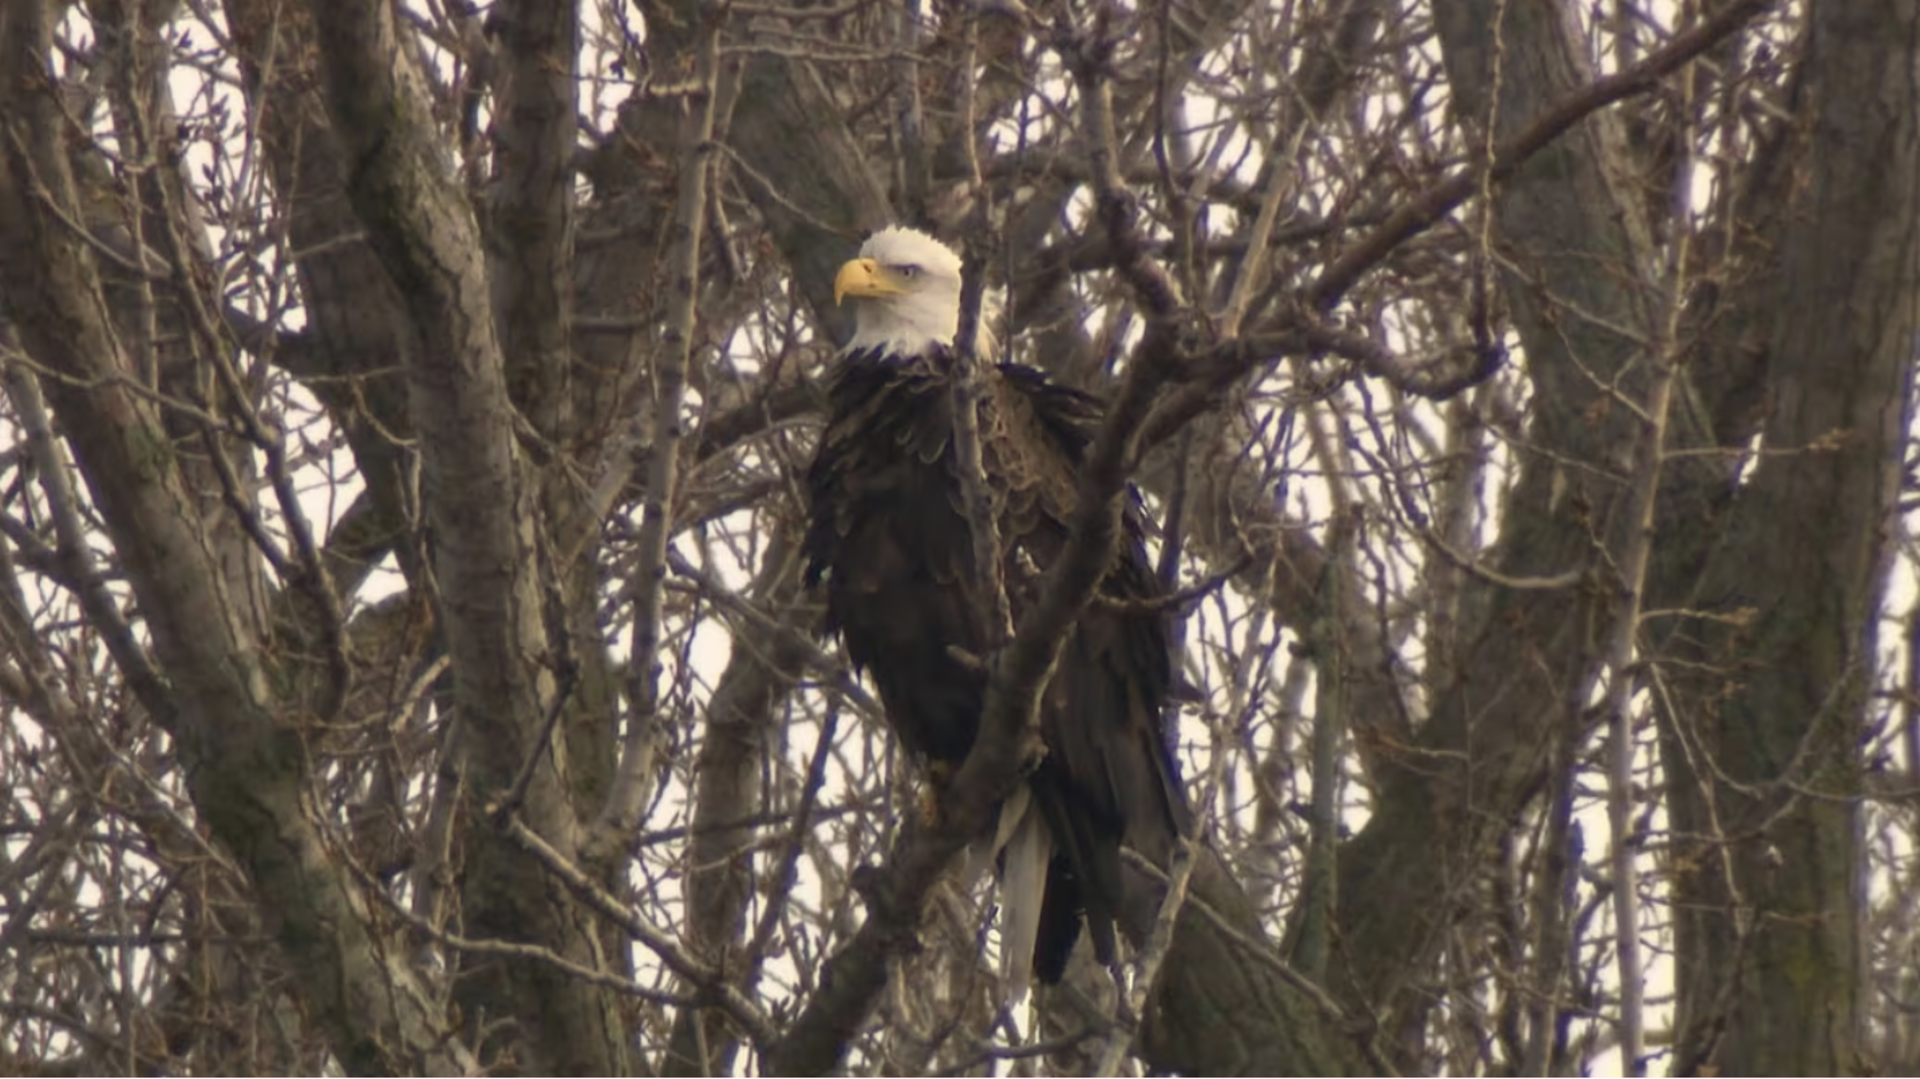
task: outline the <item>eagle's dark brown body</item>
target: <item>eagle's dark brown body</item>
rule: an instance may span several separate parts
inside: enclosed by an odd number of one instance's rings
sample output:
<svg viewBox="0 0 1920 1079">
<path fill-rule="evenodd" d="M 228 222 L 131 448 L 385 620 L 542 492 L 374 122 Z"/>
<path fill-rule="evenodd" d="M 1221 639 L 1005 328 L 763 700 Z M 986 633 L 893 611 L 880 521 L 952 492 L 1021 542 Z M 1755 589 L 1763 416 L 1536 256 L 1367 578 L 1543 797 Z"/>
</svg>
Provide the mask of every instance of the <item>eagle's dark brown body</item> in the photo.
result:
<svg viewBox="0 0 1920 1079">
<path fill-rule="evenodd" d="M 984 702 L 985 674 L 950 648 L 983 659 L 988 643 L 972 590 L 971 542 L 951 435 L 951 357 L 936 345 L 929 354 L 904 359 L 873 349 L 846 355 L 834 377 L 830 419 L 809 477 L 814 512 L 807 540 L 810 580 L 826 579 L 829 626 L 841 632 L 854 663 L 871 673 L 896 735 L 919 759 L 958 766 L 972 747 Z M 1028 781 L 1054 841 L 1033 964 L 1043 982 L 1059 980 L 1084 916 L 1100 958 L 1110 963 L 1121 893 L 1120 845 L 1124 842 L 1152 856 L 1164 855 L 1188 823 L 1188 810 L 1162 734 L 1162 718 L 1171 683 L 1165 611 L 1151 602 L 1162 591 L 1146 559 L 1138 503 L 1131 505 L 1106 579 L 1075 631 L 1043 696 L 1041 732 L 1048 751 Z M 1008 365 L 986 369 L 980 424 L 983 463 L 998 512 L 1004 572 L 1015 618 L 1037 599 L 1041 576 L 1063 550 L 1075 500 L 1077 471 L 1100 412 L 1094 399 L 1048 382 L 1032 369 Z"/>
</svg>

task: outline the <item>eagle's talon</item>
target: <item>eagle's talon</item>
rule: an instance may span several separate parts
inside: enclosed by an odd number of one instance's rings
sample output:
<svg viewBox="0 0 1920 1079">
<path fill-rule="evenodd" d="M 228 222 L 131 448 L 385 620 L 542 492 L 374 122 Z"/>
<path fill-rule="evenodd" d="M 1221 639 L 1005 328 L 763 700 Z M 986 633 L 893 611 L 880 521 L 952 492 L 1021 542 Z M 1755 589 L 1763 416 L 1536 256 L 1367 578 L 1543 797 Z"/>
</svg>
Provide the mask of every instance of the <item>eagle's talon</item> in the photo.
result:
<svg viewBox="0 0 1920 1079">
<path fill-rule="evenodd" d="M 939 827 L 940 816 L 939 807 L 940 799 L 937 791 L 930 786 L 921 788 L 919 799 L 920 824 L 928 830 L 935 830 Z"/>
<path fill-rule="evenodd" d="M 940 803 L 955 776 L 957 768 L 946 761 L 929 761 L 925 766 L 925 782 L 919 793 L 919 805 L 920 823 L 929 830 L 938 828 L 941 819 Z"/>
</svg>

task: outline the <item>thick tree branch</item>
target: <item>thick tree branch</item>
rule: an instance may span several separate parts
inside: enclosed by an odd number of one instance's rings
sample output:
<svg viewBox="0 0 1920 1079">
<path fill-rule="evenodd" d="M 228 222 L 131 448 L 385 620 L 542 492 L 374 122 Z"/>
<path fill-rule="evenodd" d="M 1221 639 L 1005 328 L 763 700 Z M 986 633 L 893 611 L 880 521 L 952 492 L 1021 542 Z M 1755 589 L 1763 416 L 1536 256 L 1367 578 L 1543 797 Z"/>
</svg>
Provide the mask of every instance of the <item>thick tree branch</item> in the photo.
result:
<svg viewBox="0 0 1920 1079">
<path fill-rule="evenodd" d="M 57 100 L 48 63 L 53 34 L 51 7 L 34 0 L 12 0 L 0 17 L 0 263 L 0 297 L 30 355 L 62 375 L 49 394 L 135 589 L 168 686 L 175 698 L 176 734 L 197 808 L 250 872 L 271 925 L 301 976 L 306 995 L 348 1069 L 466 1072 L 476 1066 L 462 1044 L 453 1038 L 405 959 L 379 948 L 363 921 L 361 900 L 302 809 L 308 780 L 298 739 L 276 716 L 258 646 L 221 597 L 199 513 L 181 485 L 157 411 L 126 385 L 131 368 L 114 335 L 90 249 L 47 208 L 75 217 L 78 203 L 66 149 L 71 133 Z"/>
<path fill-rule="evenodd" d="M 1803 90 L 1809 113 L 1789 199 L 1776 219 L 1771 255 L 1787 305 L 1768 308 L 1768 385 L 1774 390 L 1761 438 L 1779 451 L 1760 458 L 1727 520 L 1725 538 L 1689 594 L 1754 616 L 1740 625 L 1690 618 L 1666 640 L 1682 661 L 1671 665 L 1673 696 L 1663 703 L 1663 746 L 1676 828 L 1691 837 L 1678 852 L 1706 867 L 1678 880 L 1681 1017 L 1677 1067 L 1689 1073 L 1775 1071 L 1810 1074 L 1845 1068 L 1872 1052 L 1863 994 L 1862 750 L 1888 581 L 1887 556 L 1912 443 L 1915 334 L 1920 325 L 1920 130 L 1912 107 L 1920 48 L 1920 6 L 1909 0 L 1849 0 L 1811 8 Z M 1742 300 L 1764 303 L 1772 295 L 1764 284 Z"/>
<path fill-rule="evenodd" d="M 1485 182 L 1505 182 L 1516 170 L 1586 117 L 1627 97 L 1653 90 L 1665 78 L 1772 7 L 1775 0 L 1733 0 L 1690 30 L 1679 35 L 1631 69 L 1591 81 L 1585 88 L 1560 98 L 1516 134 L 1502 138 L 1489 163 L 1483 167 L 1468 166 L 1402 206 L 1361 241 L 1345 250 L 1318 278 L 1303 297 L 1310 307 L 1330 308 L 1366 273 L 1402 243 L 1438 222 L 1479 191 Z"/>
<path fill-rule="evenodd" d="M 444 155 L 423 77 L 398 33 L 391 6 L 378 0 L 324 1 L 311 6 L 335 131 L 345 150 L 348 196 L 381 263 L 405 298 L 415 334 L 405 358 L 412 416 L 420 444 L 440 629 L 445 636 L 474 797 L 483 803 L 504 793 L 531 761 L 537 761 L 520 807 L 533 829 L 570 859 L 577 849 L 579 824 L 569 797 L 566 741 L 548 738 L 556 688 L 536 569 L 535 490 L 519 451 L 487 269 L 475 216 Z M 526 1052 L 560 1072 L 623 1073 L 628 1050 L 608 1000 L 544 964 L 490 967 L 493 989 L 514 1000 Z M 555 901 L 542 876 L 484 839 L 468 857 L 469 929 L 530 938 L 575 961 L 600 962 L 592 930 L 570 904 Z"/>
<path fill-rule="evenodd" d="M 498 174 L 492 189 L 486 233 L 494 307 L 508 379 L 521 410 L 541 434 L 551 440 L 565 435 L 566 381 L 573 364 L 570 344 L 574 286 L 573 229 L 574 219 L 573 158 L 576 142 L 580 21 L 579 0 L 513 0 L 496 6 L 487 23 L 499 41 L 497 113 L 492 129 Z"/>
</svg>

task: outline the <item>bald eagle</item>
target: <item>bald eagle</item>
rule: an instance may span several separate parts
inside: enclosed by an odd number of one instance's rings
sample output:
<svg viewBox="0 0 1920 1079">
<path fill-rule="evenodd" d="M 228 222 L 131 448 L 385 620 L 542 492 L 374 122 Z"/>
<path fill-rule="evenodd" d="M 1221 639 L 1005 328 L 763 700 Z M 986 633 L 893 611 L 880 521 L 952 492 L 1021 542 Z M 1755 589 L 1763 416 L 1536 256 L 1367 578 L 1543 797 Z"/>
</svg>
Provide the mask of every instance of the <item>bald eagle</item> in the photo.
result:
<svg viewBox="0 0 1920 1079">
<path fill-rule="evenodd" d="M 829 629 L 841 633 L 852 661 L 872 676 L 892 729 L 910 754 L 939 771 L 959 767 L 974 744 L 986 696 L 984 598 L 979 596 L 951 426 L 962 262 L 950 249 L 917 230 L 894 228 L 874 234 L 836 276 L 836 302 L 853 301 L 857 327 L 831 379 L 830 416 L 808 476 L 813 511 L 806 542 L 809 583 L 825 580 Z M 1143 545 L 1144 521 L 1137 497 L 1131 496 L 1110 566 L 1042 696 L 1040 727 L 1046 753 L 1003 809 L 999 831 L 1003 970 L 1010 992 L 1021 994 L 1033 973 L 1046 983 L 1059 981 L 1084 922 L 1099 960 L 1111 966 L 1122 893 L 1121 846 L 1163 859 L 1189 824 L 1189 810 L 1162 732 L 1171 679 L 1166 611 Z M 1100 417 L 1099 403 L 1022 365 L 983 366 L 979 423 L 981 454 L 999 527 L 1001 564 L 1015 620 L 1037 600 L 1042 576 L 1064 548 L 1075 503 L 1078 470 Z"/>
</svg>

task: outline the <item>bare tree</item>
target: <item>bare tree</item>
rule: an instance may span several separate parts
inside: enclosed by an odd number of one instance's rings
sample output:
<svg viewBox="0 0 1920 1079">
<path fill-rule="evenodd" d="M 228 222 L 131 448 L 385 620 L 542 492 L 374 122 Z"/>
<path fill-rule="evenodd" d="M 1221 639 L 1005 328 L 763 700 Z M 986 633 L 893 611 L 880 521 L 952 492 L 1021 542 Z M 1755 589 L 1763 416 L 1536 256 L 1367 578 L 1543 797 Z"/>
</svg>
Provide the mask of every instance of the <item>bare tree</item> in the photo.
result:
<svg viewBox="0 0 1920 1079">
<path fill-rule="evenodd" d="M 825 3 L 571 0 L 0 0 L 0 827 L 0 1062 L 17 1072 L 1058 1073 L 1844 1073 L 1915 1068 L 1914 790 L 1920 789 L 1920 553 L 1910 527 L 1913 343 L 1920 326 L 1920 14 L 1913 0 L 1580 5 L 1529 0 Z M 964 250 L 984 341 L 1110 402 L 1084 471 L 1070 549 L 1000 656 L 980 741 L 933 813 L 802 582 L 796 551 L 821 389 L 847 325 L 830 281 L 867 230 L 899 221 Z M 1162 524 L 1154 546 L 1182 622 L 1178 752 L 1203 835 L 1163 864 L 1134 859 L 1124 926 L 1134 963 L 1117 979 L 1087 959 L 1025 1010 L 994 980 L 992 903 L 955 865 L 1018 776 L 1020 718 L 1091 590 L 1129 479 Z"/>
</svg>

